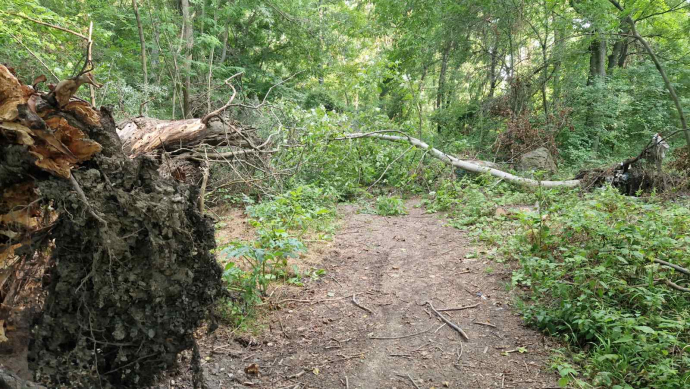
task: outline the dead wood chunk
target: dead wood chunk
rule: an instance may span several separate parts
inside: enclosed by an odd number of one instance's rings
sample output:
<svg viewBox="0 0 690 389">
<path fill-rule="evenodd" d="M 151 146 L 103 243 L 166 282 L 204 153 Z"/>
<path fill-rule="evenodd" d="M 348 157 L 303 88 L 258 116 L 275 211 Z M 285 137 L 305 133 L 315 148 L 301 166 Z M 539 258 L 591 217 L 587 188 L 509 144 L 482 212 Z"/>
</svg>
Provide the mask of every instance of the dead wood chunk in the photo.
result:
<svg viewBox="0 0 690 389">
<path fill-rule="evenodd" d="M 10 122 L 0 122 L 0 133 L 5 139 L 11 143 L 22 145 L 27 145 L 29 146 L 34 144 L 34 141 L 32 137 L 33 133 L 32 130 L 25 126 L 18 123 Z"/>
<path fill-rule="evenodd" d="M 99 126 L 100 122 L 100 116 L 98 112 L 92 108 L 90 104 L 82 101 L 72 101 L 66 105 L 62 110 L 71 113 L 77 117 L 81 121 L 89 126 L 94 127 Z"/>
<path fill-rule="evenodd" d="M 0 65 L 0 121 L 11 121 L 17 118 L 17 105 L 26 103 L 32 91 L 27 91 L 21 84 L 17 78 L 12 74 L 8 68 L 3 65 Z"/>
<path fill-rule="evenodd" d="M 90 159 L 102 150 L 102 146 L 98 143 L 88 138 L 84 132 L 77 128 L 70 125 L 66 119 L 60 116 L 52 116 L 45 120 L 46 124 L 54 131 L 54 136 L 66 146 L 77 159 L 75 162 L 83 162 Z M 64 156 L 62 157 L 66 159 L 71 159 Z"/>
<path fill-rule="evenodd" d="M 39 152 L 32 151 L 28 153 L 35 158 L 35 165 L 43 170 L 47 171 L 56 176 L 67 179 L 70 177 L 71 165 L 70 161 L 60 158 L 53 158 L 49 157 L 50 151 L 43 151 L 43 153 Z M 46 150 L 44 148 L 40 150 Z"/>
</svg>

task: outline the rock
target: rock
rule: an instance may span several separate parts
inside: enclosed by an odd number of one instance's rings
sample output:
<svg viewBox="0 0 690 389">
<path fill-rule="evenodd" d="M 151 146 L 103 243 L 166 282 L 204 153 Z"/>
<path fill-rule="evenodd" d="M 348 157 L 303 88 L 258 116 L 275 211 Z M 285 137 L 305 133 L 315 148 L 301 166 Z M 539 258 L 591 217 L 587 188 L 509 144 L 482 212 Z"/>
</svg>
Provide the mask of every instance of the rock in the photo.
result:
<svg viewBox="0 0 690 389">
<path fill-rule="evenodd" d="M 516 167 L 517 171 L 547 171 L 551 173 L 557 172 L 557 167 L 553 158 L 549 150 L 544 147 L 539 148 L 527 153 L 522 156 Z"/>
</svg>

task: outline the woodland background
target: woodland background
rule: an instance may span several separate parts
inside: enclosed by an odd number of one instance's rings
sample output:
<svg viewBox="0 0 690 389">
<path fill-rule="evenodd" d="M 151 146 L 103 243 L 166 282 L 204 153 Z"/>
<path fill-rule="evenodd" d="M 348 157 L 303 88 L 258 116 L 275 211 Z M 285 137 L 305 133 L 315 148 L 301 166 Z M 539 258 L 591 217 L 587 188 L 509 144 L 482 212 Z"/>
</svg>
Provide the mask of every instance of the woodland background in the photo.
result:
<svg viewBox="0 0 690 389">
<path fill-rule="evenodd" d="M 128 1 L 7 0 L 0 12 L 0 61 L 11 66 L 25 83 L 44 73 L 52 83 L 74 76 L 84 64 L 84 41 L 35 21 L 62 26 L 85 35 L 92 22 L 94 76 L 104 87 L 95 90 L 96 106 L 110 106 L 118 122 L 143 116 L 172 120 L 200 118 L 225 104 L 235 87 L 236 103 L 223 113 L 222 120 L 252 131 L 265 147 L 256 158 L 236 158 L 237 147 L 197 148 L 197 167 L 211 169 L 204 198 L 212 205 L 243 205 L 257 228 L 257 239 L 217 248 L 225 268 L 224 279 L 235 297 L 223 307 L 231 325 L 246 326 L 269 283 L 278 279 L 300 281 L 287 267 L 286 258 L 305 249 L 304 231 L 328 238 L 338 201 L 365 201 L 373 212 L 393 215 L 406 213 L 399 196 L 422 196 L 429 212 L 448 211 L 454 226 L 468 230 L 474 238 L 492 248 L 497 260 L 518 263 L 511 285 L 524 291 L 523 313 L 529 323 L 564 340 L 568 347 L 553 358 L 565 386 L 686 388 L 690 375 L 687 275 L 655 263 L 657 259 L 689 267 L 690 212 L 686 204 L 689 137 L 677 106 L 690 107 L 690 3 L 686 0 L 549 0 L 409 1 L 283 0 L 136 0 Z M 416 137 L 458 158 L 496 162 L 502 170 L 513 170 L 525 154 L 542 146 L 551 152 L 558 171 L 523 173 L 538 178 L 571 179 L 578 171 L 612 166 L 639 154 L 654 134 L 662 134 L 671 146 L 663 168 L 673 184 L 662 194 L 652 190 L 640 198 L 622 195 L 617 189 L 521 189 L 490 177 L 464 176 L 414 147 L 373 139 L 345 140 L 350 133 L 394 130 Z M 538 209 L 515 217 L 496 211 L 505 205 L 536 203 Z M 253 263 L 270 261 L 270 268 L 234 266 L 237 258 Z M 677 96 L 675 103 L 657 67 L 662 67 Z M 630 22 L 656 56 L 657 66 L 641 40 L 634 37 Z M 82 87 L 78 95 L 89 101 L 89 90 Z M 191 183 L 199 186 L 202 178 L 197 174 Z"/>
</svg>

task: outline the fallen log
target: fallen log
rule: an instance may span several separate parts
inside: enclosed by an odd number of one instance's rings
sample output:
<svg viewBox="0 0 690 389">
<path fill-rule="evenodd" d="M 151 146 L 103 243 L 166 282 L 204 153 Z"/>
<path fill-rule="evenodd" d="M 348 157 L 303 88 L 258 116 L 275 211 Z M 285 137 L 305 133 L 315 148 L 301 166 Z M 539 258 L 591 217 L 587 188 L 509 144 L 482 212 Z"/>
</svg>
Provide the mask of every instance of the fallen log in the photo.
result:
<svg viewBox="0 0 690 389">
<path fill-rule="evenodd" d="M 147 117 L 137 117 L 119 124 L 117 132 L 123 143 L 124 152 L 133 157 L 144 154 L 150 154 L 164 151 L 180 155 L 191 152 L 200 145 L 204 145 L 220 147 L 234 147 L 244 149 L 250 149 L 260 144 L 260 140 L 255 134 L 255 129 L 245 129 L 235 124 L 227 123 L 218 119 L 212 120 L 205 123 L 200 119 L 172 120 L 163 120 Z"/>
<path fill-rule="evenodd" d="M 149 155 L 161 161 L 159 172 L 162 176 L 193 185 L 199 185 L 203 177 L 202 164 L 215 157 L 234 159 L 241 156 L 248 157 L 261 152 L 263 145 L 253 128 L 244 128 L 216 117 L 210 118 L 205 123 L 203 119 L 163 120 L 147 117 L 138 117 L 119 124 L 117 132 L 123 143 L 123 151 L 132 158 L 142 155 Z M 221 153 L 216 152 L 218 148 L 231 149 L 234 151 Z"/>
<path fill-rule="evenodd" d="M 560 187 L 576 187 L 580 185 L 581 180 L 551 181 L 542 181 L 521 177 L 493 168 L 487 166 L 483 166 L 459 159 L 430 146 L 426 143 L 416 138 L 411 137 L 399 131 L 378 131 L 380 132 L 362 133 L 354 133 L 348 134 L 337 140 L 363 138 L 367 137 L 381 139 L 396 142 L 407 142 L 417 147 L 427 151 L 434 157 L 442 161 L 447 164 L 472 172 L 481 174 L 486 173 L 512 183 L 525 186 L 534 187 L 542 186 L 547 188 Z M 390 135 L 384 133 L 389 132 L 402 134 L 402 136 Z"/>
<path fill-rule="evenodd" d="M 198 211 L 198 189 L 159 177 L 157 161 L 145 155 L 132 158 L 124 152 L 111 113 L 103 107 L 99 112 L 85 102 L 72 100 L 63 107 L 51 105 L 46 96 L 20 83 L 6 67 L 0 65 L 0 259 L 14 262 L 19 255 L 31 260 L 31 253 L 54 241 L 44 291 L 46 295 L 29 350 L 29 364 L 36 382 L 51 387 L 145 387 L 164 369 L 176 363 L 178 354 L 194 345 L 193 333 L 214 301 L 221 295 L 221 270 L 210 251 L 215 247 L 213 224 Z M 30 117 L 21 117 L 20 112 L 25 104 Z"/>
</svg>

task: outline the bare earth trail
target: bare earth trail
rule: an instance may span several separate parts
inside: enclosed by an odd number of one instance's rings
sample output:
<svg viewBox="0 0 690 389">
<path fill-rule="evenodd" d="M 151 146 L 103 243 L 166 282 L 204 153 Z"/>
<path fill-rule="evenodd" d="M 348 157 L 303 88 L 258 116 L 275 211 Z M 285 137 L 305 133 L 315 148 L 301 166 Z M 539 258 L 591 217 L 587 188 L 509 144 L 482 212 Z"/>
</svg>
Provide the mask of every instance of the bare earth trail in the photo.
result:
<svg viewBox="0 0 690 389">
<path fill-rule="evenodd" d="M 464 232 L 447 226 L 437 215 L 427 215 L 408 202 L 409 215 L 394 217 L 360 214 L 351 206 L 340 207 L 343 224 L 334 241 L 325 249 L 318 267 L 326 269 L 327 275 L 303 288 L 280 287 L 271 299 L 282 308 L 269 312 L 263 332 L 253 337 L 234 338 L 221 332 L 200 341 L 207 385 L 211 388 L 446 388 L 556 388 L 558 376 L 546 369 L 552 343 L 542 335 L 525 327 L 521 319 L 510 307 L 511 298 L 505 290 L 511 276 L 507 270 L 487 271 L 490 263 L 482 259 L 466 259 L 466 254 L 475 252 Z M 478 305 L 474 308 L 444 313 L 467 333 L 470 341 L 463 341 L 458 333 L 436 317 L 426 304 L 428 300 L 438 309 Z M 362 308 L 352 303 L 353 293 Z M 177 386 L 187 386 L 179 376 Z M 255 363 L 260 374 L 251 374 Z"/>
</svg>

